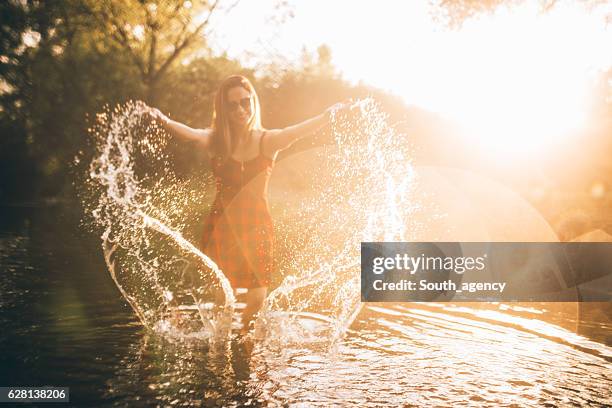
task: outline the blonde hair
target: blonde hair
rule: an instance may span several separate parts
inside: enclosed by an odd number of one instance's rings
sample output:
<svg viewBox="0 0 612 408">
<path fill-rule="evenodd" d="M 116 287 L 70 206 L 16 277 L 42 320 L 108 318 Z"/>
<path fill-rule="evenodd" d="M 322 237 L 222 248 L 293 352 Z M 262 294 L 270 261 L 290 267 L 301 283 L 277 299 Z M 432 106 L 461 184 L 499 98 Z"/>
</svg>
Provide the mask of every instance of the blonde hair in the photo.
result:
<svg viewBox="0 0 612 408">
<path fill-rule="evenodd" d="M 261 129 L 261 110 L 259 100 L 256 91 L 252 84 L 246 77 L 239 75 L 233 75 L 226 78 L 221 84 L 216 94 L 214 102 L 214 108 L 212 120 L 212 130 L 213 130 L 211 143 L 212 151 L 218 156 L 224 159 L 230 157 L 238 143 L 238 135 L 231 134 L 229 124 L 227 106 L 227 94 L 230 89 L 236 87 L 241 87 L 248 91 L 251 95 L 253 106 L 252 116 L 247 125 L 248 132 Z"/>
</svg>

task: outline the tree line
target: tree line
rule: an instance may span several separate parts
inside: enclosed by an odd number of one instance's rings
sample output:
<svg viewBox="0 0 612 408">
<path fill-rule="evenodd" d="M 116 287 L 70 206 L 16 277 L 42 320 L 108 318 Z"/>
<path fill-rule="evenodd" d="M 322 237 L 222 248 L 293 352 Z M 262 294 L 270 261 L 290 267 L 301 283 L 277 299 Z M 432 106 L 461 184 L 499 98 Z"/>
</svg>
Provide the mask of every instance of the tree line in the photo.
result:
<svg viewBox="0 0 612 408">
<path fill-rule="evenodd" d="M 208 42 L 215 19 L 221 19 L 237 5 L 236 0 L 158 0 L 72 0 L 58 1 L 8 0 L 0 4 L 0 203 L 19 202 L 49 198 L 74 199 L 71 170 L 71 163 L 79 150 L 86 148 L 87 128 L 91 117 L 105 106 L 139 99 L 168 113 L 174 118 L 196 127 L 209 126 L 214 93 L 221 80 L 229 74 L 240 73 L 253 80 L 262 100 L 264 126 L 281 127 L 303 119 L 346 97 L 375 96 L 395 121 L 398 130 L 409 132 L 414 143 L 420 144 L 429 161 L 435 162 L 441 145 L 468 163 L 473 160 L 467 146 L 449 136 L 450 132 L 435 115 L 406 107 L 399 97 L 361 85 L 347 84 L 332 65 L 330 48 L 323 45 L 313 52 L 305 50 L 303 62 L 279 69 L 274 60 L 256 72 L 230 57 L 213 53 Z M 506 2 L 502 0 L 481 3 L 459 0 L 437 0 L 439 9 L 453 25 L 476 13 L 488 12 Z M 608 139 L 610 110 L 609 72 L 603 78 L 597 113 L 602 125 L 595 132 L 598 140 Z M 605 148 L 597 151 L 609 151 L 610 145 L 604 142 Z M 438 160 L 451 165 L 443 155 Z M 279 1 L 278 8 L 287 2 Z"/>
</svg>

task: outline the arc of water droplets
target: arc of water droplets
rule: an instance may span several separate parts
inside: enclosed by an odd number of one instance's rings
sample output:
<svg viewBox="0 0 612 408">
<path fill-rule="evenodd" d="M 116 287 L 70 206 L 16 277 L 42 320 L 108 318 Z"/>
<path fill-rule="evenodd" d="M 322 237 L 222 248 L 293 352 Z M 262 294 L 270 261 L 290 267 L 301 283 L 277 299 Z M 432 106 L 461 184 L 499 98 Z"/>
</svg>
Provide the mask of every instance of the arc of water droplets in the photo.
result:
<svg viewBox="0 0 612 408">
<path fill-rule="evenodd" d="M 171 238 L 184 250 L 195 254 L 208 268 L 212 270 L 219 281 L 224 291 L 227 295 L 225 299 L 225 307 L 233 309 L 236 300 L 230 283 L 228 279 L 214 262 L 191 243 L 184 238 L 180 233 L 172 230 L 160 221 L 146 214 L 139 210 L 137 214 L 141 216 L 145 222 L 146 225 L 161 233 L 162 233 Z"/>
<path fill-rule="evenodd" d="M 267 321 L 284 302 L 296 317 L 311 304 L 316 302 L 323 291 L 331 287 L 335 292 L 331 301 L 336 310 L 331 329 L 331 345 L 340 340 L 360 311 L 359 247 L 361 241 L 406 241 L 408 229 L 407 219 L 411 211 L 408 200 L 414 174 L 401 136 L 388 127 L 387 118 L 372 99 L 365 99 L 358 102 L 355 106 L 359 111 L 357 116 L 349 119 L 332 116 L 333 133 L 338 152 L 330 152 L 328 160 L 332 165 L 332 182 L 328 189 L 320 192 L 321 196 L 319 203 L 332 203 L 345 200 L 348 207 L 349 222 L 343 222 L 332 216 L 336 228 L 346 229 L 346 241 L 332 258 L 313 269 L 286 278 L 279 287 L 268 296 L 258 324 L 265 325 Z M 312 292 L 306 298 L 296 299 L 291 296 L 296 290 L 311 287 Z M 337 282 L 336 276 L 350 276 L 343 282 Z M 316 253 L 317 248 L 313 248 L 309 253 Z"/>
<path fill-rule="evenodd" d="M 97 202 L 90 204 L 95 208 L 91 211 L 95 222 L 104 229 L 102 236 L 104 257 L 112 278 L 120 291 L 145 326 L 153 329 L 156 317 L 148 307 L 125 290 L 118 278 L 115 269 L 115 262 L 112 258 L 114 250 L 104 247 L 112 241 L 117 243 L 129 251 L 134 252 L 140 269 L 164 304 L 172 299 L 172 295 L 161 282 L 159 265 L 156 258 L 148 262 L 140 253 L 149 249 L 150 243 L 145 233 L 137 231 L 148 229 L 161 233 L 186 253 L 193 255 L 211 271 L 225 294 L 224 311 L 232 313 L 236 300 L 229 282 L 214 262 L 165 222 L 147 213 L 147 208 L 165 214 L 151 203 L 152 192 L 142 190 L 142 181 L 137 178 L 134 169 L 134 141 L 139 135 L 134 133 L 143 127 L 143 117 L 148 111 L 147 106 L 140 102 L 130 102 L 117 107 L 112 114 L 108 112 L 98 115 L 97 128 L 91 129 L 92 136 L 96 138 L 95 145 L 97 152 L 89 167 L 89 188 L 98 191 Z M 203 324 L 207 327 L 214 326 L 199 300 L 190 291 Z M 155 150 L 150 140 L 143 140 L 151 150 Z M 156 185 L 160 185 L 165 180 L 159 179 Z M 111 237 L 113 230 L 117 236 Z"/>
</svg>

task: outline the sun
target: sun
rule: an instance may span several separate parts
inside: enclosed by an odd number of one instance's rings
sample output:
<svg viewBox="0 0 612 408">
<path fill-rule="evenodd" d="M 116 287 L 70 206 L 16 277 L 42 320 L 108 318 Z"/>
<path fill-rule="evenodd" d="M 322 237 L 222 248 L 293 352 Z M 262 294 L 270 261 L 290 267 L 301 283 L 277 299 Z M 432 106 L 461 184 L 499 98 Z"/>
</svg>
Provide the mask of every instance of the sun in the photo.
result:
<svg viewBox="0 0 612 408">
<path fill-rule="evenodd" d="M 349 15 L 345 2 L 327 2 L 314 0 L 309 2 L 295 2 L 295 17 L 282 26 L 276 34 L 243 37 L 240 30 L 228 32 L 227 37 L 242 50 L 260 49 L 265 62 L 274 55 L 292 56 L 304 46 L 314 49 L 321 44 L 328 44 L 332 51 L 332 62 L 347 80 L 353 83 L 365 83 L 402 97 L 407 105 L 419 107 L 438 114 L 457 123 L 468 144 L 478 145 L 486 151 L 506 154 L 545 153 L 580 133 L 586 125 L 591 93 L 597 76 L 612 67 L 612 31 L 609 23 L 612 7 L 611 2 L 556 2 L 544 12 L 541 1 L 504 2 L 491 13 L 485 13 L 465 21 L 460 29 L 449 28 L 435 18 L 436 2 L 424 1 L 405 2 L 382 0 L 374 7 L 368 2 L 351 2 Z M 249 5 L 236 21 L 237 26 L 252 21 L 258 5 Z M 264 23 L 254 31 L 263 33 L 273 29 Z M 248 43 L 256 38 L 258 43 Z"/>
<path fill-rule="evenodd" d="M 593 50 L 600 52 L 602 44 L 593 44 L 607 38 L 593 22 L 593 16 L 574 5 L 559 5 L 548 13 L 542 13 L 533 2 L 520 7 L 502 8 L 494 14 L 468 21 L 460 31 L 446 34 L 445 40 L 432 43 L 437 50 L 429 63 L 436 67 L 429 72 L 436 78 L 427 77 L 428 72 L 423 72 L 422 82 L 429 84 L 427 100 L 429 108 L 446 116 L 458 123 L 469 142 L 475 143 L 489 151 L 504 153 L 528 153 L 550 149 L 575 134 L 585 125 L 589 99 L 589 87 L 599 61 Z M 413 86 L 405 92 L 415 92 Z"/>
</svg>

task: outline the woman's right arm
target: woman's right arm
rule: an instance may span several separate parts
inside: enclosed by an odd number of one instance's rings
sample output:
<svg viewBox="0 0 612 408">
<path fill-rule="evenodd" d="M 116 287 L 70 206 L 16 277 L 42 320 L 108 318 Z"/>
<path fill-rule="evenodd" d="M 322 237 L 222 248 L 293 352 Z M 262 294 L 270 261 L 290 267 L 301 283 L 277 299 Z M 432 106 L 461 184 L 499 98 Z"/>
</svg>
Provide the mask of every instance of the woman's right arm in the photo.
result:
<svg viewBox="0 0 612 408">
<path fill-rule="evenodd" d="M 204 149 L 208 149 L 210 142 L 212 130 L 208 128 L 206 129 L 195 129 L 169 118 L 156 108 L 154 108 L 149 112 L 153 119 L 172 135 L 186 142 L 192 142 L 197 144 Z"/>
</svg>

